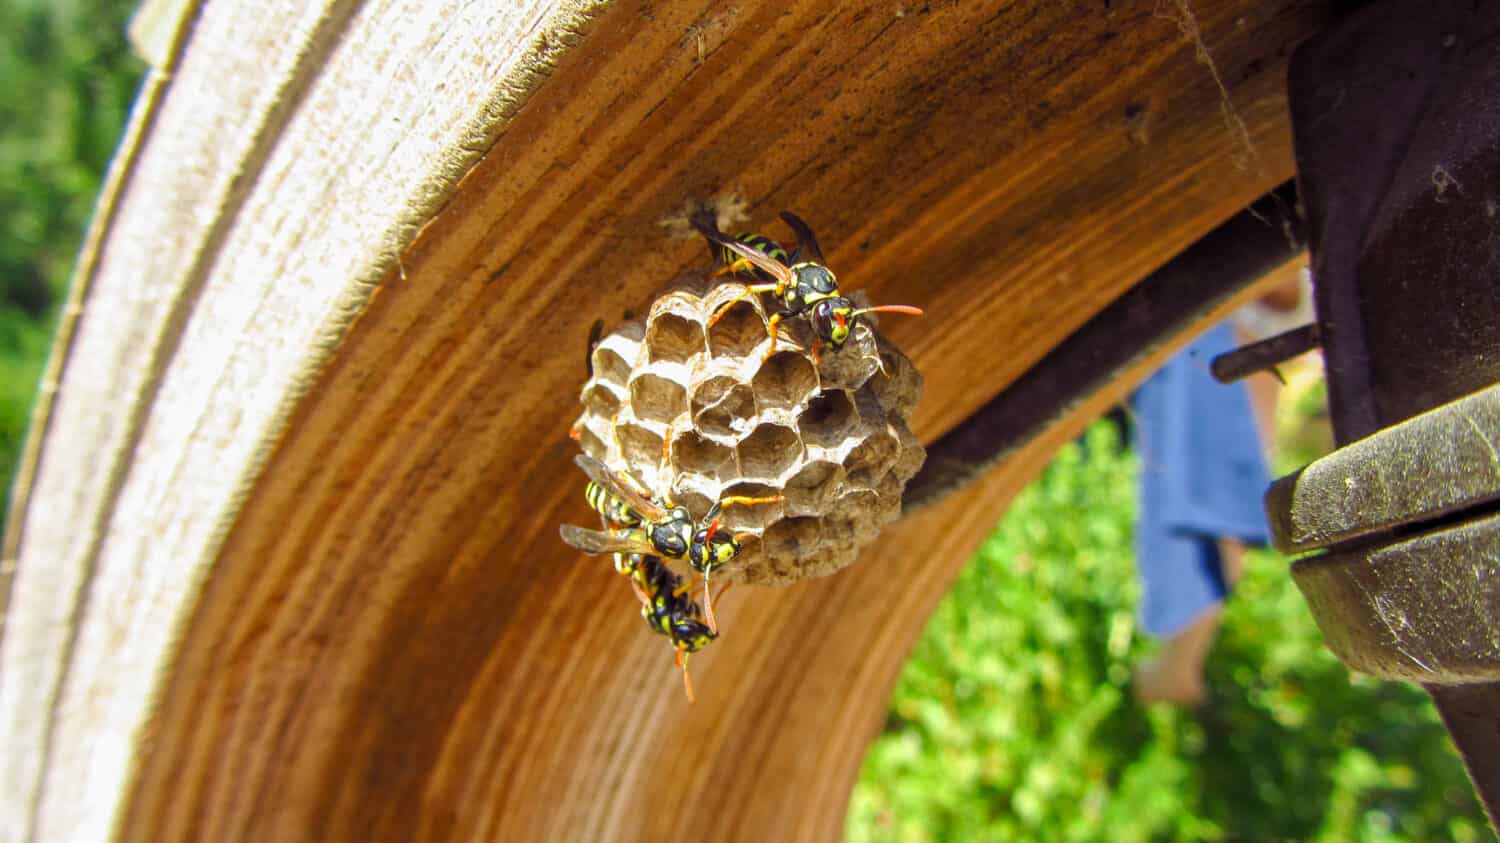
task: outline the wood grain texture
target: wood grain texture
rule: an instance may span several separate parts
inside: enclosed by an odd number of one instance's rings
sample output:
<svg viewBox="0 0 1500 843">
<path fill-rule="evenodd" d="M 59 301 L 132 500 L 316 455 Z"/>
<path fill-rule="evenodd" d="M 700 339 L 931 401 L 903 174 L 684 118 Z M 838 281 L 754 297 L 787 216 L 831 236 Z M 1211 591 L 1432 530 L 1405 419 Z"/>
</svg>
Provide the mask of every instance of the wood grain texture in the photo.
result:
<svg viewBox="0 0 1500 843">
<path fill-rule="evenodd" d="M 584 518 L 568 440 L 587 325 L 643 306 L 664 281 L 705 257 L 701 242 L 671 241 L 658 223 L 694 200 L 731 192 L 747 201 L 758 226 L 788 207 L 813 221 L 839 275 L 882 301 L 921 304 L 929 317 L 887 323 L 928 379 L 915 427 L 929 441 L 993 394 L 1130 284 L 1292 171 L 1281 78 L 1288 50 L 1325 19 L 1321 3 L 936 3 L 906 8 L 767 3 L 527 3 L 488 8 L 393 2 L 203 6 L 140 129 L 96 245 L 25 510 L 10 537 L 16 568 L 0 663 L 6 785 L 21 803 L 0 812 L 3 839 L 255 840 L 438 839 L 827 839 L 838 832 L 849 787 L 899 664 L 933 604 L 1008 498 L 1092 408 L 1082 408 L 973 491 L 900 524 L 866 561 L 831 579 L 729 598 L 721 643 L 693 661 L 701 702 L 688 711 L 661 641 L 644 634 L 627 591 L 606 564 L 577 559 L 556 540 L 556 523 Z M 1250 143 L 1225 118 L 1214 76 L 1183 35 L 1199 31 Z"/>
</svg>

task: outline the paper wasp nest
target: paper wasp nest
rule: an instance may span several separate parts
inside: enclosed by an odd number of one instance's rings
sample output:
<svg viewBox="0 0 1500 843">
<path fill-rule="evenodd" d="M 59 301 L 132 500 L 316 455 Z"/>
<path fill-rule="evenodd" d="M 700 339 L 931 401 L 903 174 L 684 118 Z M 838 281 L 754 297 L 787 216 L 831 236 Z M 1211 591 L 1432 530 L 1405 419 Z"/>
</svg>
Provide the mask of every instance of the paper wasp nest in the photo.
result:
<svg viewBox="0 0 1500 843">
<path fill-rule="evenodd" d="M 803 317 L 782 320 L 775 352 L 768 360 L 768 315 L 758 295 L 740 300 L 710 329 L 710 316 L 743 288 L 728 282 L 710 288 L 700 273 L 682 275 L 676 289 L 656 299 L 647 317 L 628 322 L 602 338 L 592 353 L 593 374 L 582 389 L 583 412 L 575 426 L 582 449 L 613 471 L 628 470 L 659 498 L 664 491 L 699 519 L 719 497 L 784 495 L 785 502 L 724 508 L 723 523 L 729 530 L 750 534 L 726 579 L 755 584 L 780 584 L 832 573 L 856 560 L 857 551 L 900 514 L 902 492 L 925 458 L 925 450 L 908 428 L 908 418 L 921 393 L 922 379 L 905 355 L 877 334 L 864 316 L 840 352 L 824 351 L 817 369 L 812 362 L 810 329 Z M 670 437 L 669 459 L 663 462 L 663 439 Z"/>
</svg>

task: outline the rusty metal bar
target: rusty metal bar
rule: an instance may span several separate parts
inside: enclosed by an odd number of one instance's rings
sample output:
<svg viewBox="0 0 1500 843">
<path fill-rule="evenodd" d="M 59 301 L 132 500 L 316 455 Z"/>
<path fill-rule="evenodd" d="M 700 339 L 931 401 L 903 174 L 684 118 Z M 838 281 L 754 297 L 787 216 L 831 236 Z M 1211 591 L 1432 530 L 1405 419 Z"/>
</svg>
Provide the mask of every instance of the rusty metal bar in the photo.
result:
<svg viewBox="0 0 1500 843">
<path fill-rule="evenodd" d="M 1227 384 L 1235 382 L 1258 372 L 1270 370 L 1274 371 L 1275 367 L 1318 346 L 1318 333 L 1316 324 L 1308 324 L 1214 357 L 1210 367 L 1211 373 L 1219 383 Z"/>
</svg>

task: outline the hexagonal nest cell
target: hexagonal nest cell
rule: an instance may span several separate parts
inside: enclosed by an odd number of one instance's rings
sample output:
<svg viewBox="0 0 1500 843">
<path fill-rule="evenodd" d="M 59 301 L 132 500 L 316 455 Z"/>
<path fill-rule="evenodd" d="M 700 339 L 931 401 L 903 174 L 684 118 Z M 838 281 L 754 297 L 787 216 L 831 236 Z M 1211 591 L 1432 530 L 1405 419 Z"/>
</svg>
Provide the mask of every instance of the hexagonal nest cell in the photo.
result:
<svg viewBox="0 0 1500 843">
<path fill-rule="evenodd" d="M 676 279 L 643 318 L 627 322 L 603 337 L 593 353 L 594 372 L 581 391 L 583 411 L 575 426 L 579 447 L 613 471 L 627 470 L 658 497 L 672 498 L 701 519 L 713 501 L 733 495 L 785 497 L 780 503 L 726 506 L 723 522 L 744 536 L 745 548 L 724 580 L 776 585 L 832 573 L 852 562 L 885 524 L 900 516 L 900 495 L 925 458 L 923 447 L 909 429 L 909 417 L 921 393 L 921 377 L 906 357 L 862 319 L 841 351 L 824 350 L 815 365 L 805 318 L 783 319 L 774 354 L 769 355 L 767 296 L 740 297 L 711 328 L 708 323 L 717 309 L 741 295 L 743 284 L 713 283 L 696 271 Z M 669 454 L 662 456 L 663 437 L 669 440 Z"/>
</svg>

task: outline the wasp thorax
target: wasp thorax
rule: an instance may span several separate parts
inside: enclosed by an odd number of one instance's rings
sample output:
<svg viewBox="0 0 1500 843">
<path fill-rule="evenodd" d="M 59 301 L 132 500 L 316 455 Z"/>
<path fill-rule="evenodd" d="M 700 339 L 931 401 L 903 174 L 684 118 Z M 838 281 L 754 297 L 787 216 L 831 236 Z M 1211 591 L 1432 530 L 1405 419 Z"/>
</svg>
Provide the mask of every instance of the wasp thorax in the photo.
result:
<svg viewBox="0 0 1500 843">
<path fill-rule="evenodd" d="M 900 494 L 926 455 L 907 423 L 921 390 L 921 378 L 904 355 L 877 333 L 850 299 L 828 294 L 837 282 L 826 268 L 809 262 L 792 268 L 813 298 L 806 318 L 783 319 L 775 352 L 769 355 L 768 311 L 782 308 L 770 295 L 743 295 L 746 285 L 692 273 L 678 279 L 679 288 L 656 299 L 645 318 L 625 323 L 603 337 L 594 352 L 594 375 L 584 386 L 585 403 L 576 427 L 581 448 L 614 475 L 625 471 L 658 499 L 685 507 L 690 525 L 686 554 L 666 554 L 713 573 L 713 581 L 779 584 L 832 573 L 856 560 L 859 549 L 900 513 Z M 773 503 L 726 503 L 712 519 L 707 516 L 717 502 L 769 498 Z M 720 306 L 735 303 L 713 326 L 708 323 Z M 710 538 L 704 528 L 716 518 L 719 524 Z M 644 388 L 664 382 L 674 388 Z M 814 344 L 823 346 L 815 361 Z"/>
<path fill-rule="evenodd" d="M 822 264 L 808 262 L 796 264 L 792 267 L 793 285 L 801 296 L 815 301 L 820 295 L 833 295 L 837 293 L 837 281 L 834 273 Z"/>
<path fill-rule="evenodd" d="M 681 558 L 689 551 L 693 524 L 687 517 L 675 517 L 671 521 L 655 526 L 651 532 L 651 540 L 658 553 L 669 558 Z M 681 509 L 682 516 L 686 516 L 686 509 Z M 677 516 L 679 511 L 674 509 L 672 515 Z"/>
</svg>

